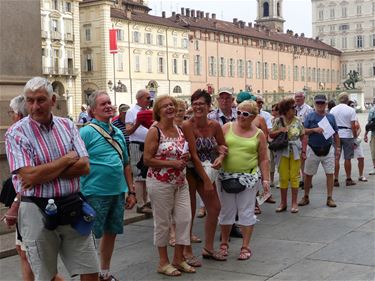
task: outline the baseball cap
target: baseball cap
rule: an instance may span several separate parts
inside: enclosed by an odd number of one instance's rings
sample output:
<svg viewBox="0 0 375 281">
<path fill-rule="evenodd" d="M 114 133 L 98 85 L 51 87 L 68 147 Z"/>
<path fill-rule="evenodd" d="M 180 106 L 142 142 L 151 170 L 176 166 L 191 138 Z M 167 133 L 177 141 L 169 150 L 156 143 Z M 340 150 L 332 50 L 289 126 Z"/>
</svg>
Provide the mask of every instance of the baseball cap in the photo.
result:
<svg viewBox="0 0 375 281">
<path fill-rule="evenodd" d="M 76 223 L 72 224 L 72 226 L 80 235 L 85 236 L 89 235 L 91 232 L 96 215 L 95 211 L 87 202 L 83 201 L 82 208 L 82 215 L 78 221 Z"/>
<path fill-rule="evenodd" d="M 246 100 L 251 100 L 256 101 L 256 97 L 249 92 L 245 91 L 241 92 L 237 95 L 236 101 L 238 104 Z"/>
<path fill-rule="evenodd" d="M 322 94 L 319 94 L 314 97 L 314 102 L 327 102 L 327 100 L 326 96 Z"/>
<path fill-rule="evenodd" d="M 221 87 L 218 92 L 220 96 L 221 93 L 226 93 L 230 95 L 233 95 L 233 89 L 228 87 Z"/>
<path fill-rule="evenodd" d="M 131 107 L 126 104 L 121 104 L 119 107 L 119 112 L 125 112 Z"/>
</svg>

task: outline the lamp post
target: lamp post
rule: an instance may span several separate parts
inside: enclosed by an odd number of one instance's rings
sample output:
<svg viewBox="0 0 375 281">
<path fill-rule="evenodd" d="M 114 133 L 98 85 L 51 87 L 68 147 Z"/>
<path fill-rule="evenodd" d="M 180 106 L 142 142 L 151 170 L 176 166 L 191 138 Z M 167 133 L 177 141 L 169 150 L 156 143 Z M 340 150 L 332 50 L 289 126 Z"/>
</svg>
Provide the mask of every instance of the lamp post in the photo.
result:
<svg viewBox="0 0 375 281">
<path fill-rule="evenodd" d="M 114 84 L 110 79 L 107 84 L 110 91 L 114 90 L 114 104 L 117 105 L 116 100 L 116 93 L 119 92 L 124 92 L 126 91 L 126 87 L 120 80 L 117 82 L 117 86 L 116 84 Z"/>
</svg>

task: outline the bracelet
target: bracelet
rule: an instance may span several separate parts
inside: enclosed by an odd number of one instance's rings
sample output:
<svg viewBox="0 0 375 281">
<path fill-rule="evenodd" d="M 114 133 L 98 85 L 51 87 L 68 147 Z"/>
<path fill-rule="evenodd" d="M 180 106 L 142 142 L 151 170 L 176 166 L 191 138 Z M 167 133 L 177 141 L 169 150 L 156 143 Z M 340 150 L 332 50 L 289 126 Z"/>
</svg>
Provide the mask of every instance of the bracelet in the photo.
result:
<svg viewBox="0 0 375 281">
<path fill-rule="evenodd" d="M 270 183 L 272 181 L 266 180 L 261 181 L 264 183 Z"/>
<path fill-rule="evenodd" d="M 133 195 L 135 198 L 136 194 L 136 193 L 132 191 L 128 191 L 128 196 Z"/>
</svg>

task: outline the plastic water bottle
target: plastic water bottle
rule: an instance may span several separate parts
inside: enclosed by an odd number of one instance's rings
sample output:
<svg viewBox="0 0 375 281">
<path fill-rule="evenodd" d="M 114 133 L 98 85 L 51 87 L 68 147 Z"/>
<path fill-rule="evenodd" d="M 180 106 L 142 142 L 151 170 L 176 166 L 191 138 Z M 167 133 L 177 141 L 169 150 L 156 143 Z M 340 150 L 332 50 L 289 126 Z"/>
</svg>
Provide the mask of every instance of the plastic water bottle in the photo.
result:
<svg viewBox="0 0 375 281">
<path fill-rule="evenodd" d="M 56 229 L 57 225 L 57 207 L 55 203 L 54 199 L 50 199 L 49 198 L 48 203 L 45 208 L 45 212 L 46 216 L 45 221 L 45 228 L 49 230 L 53 230 Z"/>
</svg>

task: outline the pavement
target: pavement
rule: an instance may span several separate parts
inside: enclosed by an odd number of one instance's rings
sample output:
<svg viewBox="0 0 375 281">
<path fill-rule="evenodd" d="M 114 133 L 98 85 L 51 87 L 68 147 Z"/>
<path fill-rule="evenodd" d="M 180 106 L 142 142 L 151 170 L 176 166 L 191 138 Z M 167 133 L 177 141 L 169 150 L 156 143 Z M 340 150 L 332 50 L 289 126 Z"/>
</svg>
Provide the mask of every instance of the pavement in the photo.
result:
<svg viewBox="0 0 375 281">
<path fill-rule="evenodd" d="M 279 201 L 279 190 L 275 188 L 272 191 L 277 202 L 276 204 L 265 204 L 261 206 L 262 212 L 258 219 L 250 245 L 253 255 L 248 261 L 237 261 L 242 239 L 231 238 L 228 261 L 224 262 L 203 260 L 203 266 L 194 274 L 184 274 L 177 280 L 342 280 L 375 280 L 375 176 L 368 176 L 372 166 L 368 144 L 363 143 L 365 154 L 365 172 L 368 182 L 346 187 L 344 172 L 340 173 L 340 187 L 335 187 L 333 197 L 337 204 L 336 208 L 326 207 L 326 192 L 324 172 L 320 166 L 318 173 L 313 179 L 313 188 L 310 194 L 310 204 L 299 208 L 299 213 L 293 214 L 289 211 L 282 213 L 274 213 Z M 112 260 L 111 271 L 120 280 L 166 280 L 171 278 L 156 273 L 158 262 L 158 253 L 153 244 L 153 219 L 143 219 L 124 226 L 124 234 L 118 236 Z M 18 256 L 12 256 L 0 259 L 0 279 L 6 281 L 21 280 Z M 204 237 L 204 219 L 196 218 L 193 232 L 202 238 Z M 357 161 L 353 160 L 352 179 L 358 179 Z M 201 258 L 202 244 L 193 244 L 194 253 Z M 71 280 L 60 261 L 59 271 L 67 280 Z M 215 246 L 219 247 L 219 227 L 216 234 Z M 359 114 L 361 125 L 365 122 L 366 114 Z M 169 247 L 170 258 L 173 253 L 173 248 Z M 299 194 L 300 199 L 303 194 L 302 189 Z M 288 194 L 289 206 L 291 195 Z M 0 249 L 4 248 L 1 241 Z"/>
</svg>

